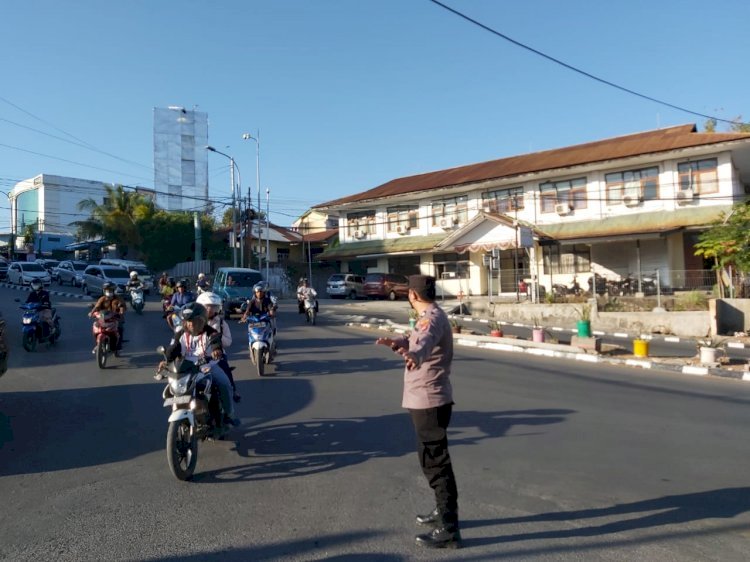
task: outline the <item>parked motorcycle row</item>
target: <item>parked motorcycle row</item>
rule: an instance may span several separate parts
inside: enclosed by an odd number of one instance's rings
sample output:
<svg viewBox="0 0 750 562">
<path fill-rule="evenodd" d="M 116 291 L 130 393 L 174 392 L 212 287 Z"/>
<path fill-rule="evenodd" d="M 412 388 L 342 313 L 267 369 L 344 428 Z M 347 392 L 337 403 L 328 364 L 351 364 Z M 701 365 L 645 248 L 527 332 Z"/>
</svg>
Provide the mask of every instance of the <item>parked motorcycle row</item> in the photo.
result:
<svg viewBox="0 0 750 562">
<path fill-rule="evenodd" d="M 595 291 L 597 295 L 622 296 L 632 296 L 639 292 L 642 292 L 646 295 L 653 295 L 657 293 L 657 287 L 656 278 L 649 276 L 641 276 L 640 290 L 637 277 L 630 274 L 616 279 L 610 279 L 600 275 L 595 275 L 596 283 Z M 555 297 L 564 297 L 569 295 L 576 296 L 589 295 L 593 294 L 593 277 L 588 277 L 587 282 L 587 290 L 584 290 L 575 279 L 570 285 L 555 283 L 552 287 L 552 291 Z"/>
</svg>

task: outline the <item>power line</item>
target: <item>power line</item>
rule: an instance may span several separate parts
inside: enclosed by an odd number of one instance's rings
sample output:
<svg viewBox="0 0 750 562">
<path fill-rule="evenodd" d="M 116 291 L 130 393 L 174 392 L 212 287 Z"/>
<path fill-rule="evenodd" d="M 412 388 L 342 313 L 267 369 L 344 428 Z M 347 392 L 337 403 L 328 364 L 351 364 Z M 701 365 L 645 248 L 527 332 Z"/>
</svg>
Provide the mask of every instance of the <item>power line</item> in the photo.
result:
<svg viewBox="0 0 750 562">
<path fill-rule="evenodd" d="M 513 44 L 548 60 L 593 80 L 630 94 L 689 114 L 733 125 L 748 125 L 747 123 L 743 123 L 720 118 L 698 112 L 640 93 L 636 91 L 599 77 L 567 63 L 529 46 L 506 35 L 448 6 L 437 0 L 428 0 L 436 5 L 441 7 L 459 17 Z"/>
<path fill-rule="evenodd" d="M 153 172 L 153 168 L 133 161 L 122 158 L 118 156 L 91 146 L 86 143 L 74 141 L 33 128 L 4 118 L 0 118 L 0 121 L 44 135 L 54 139 L 87 149 L 110 157 L 123 162 L 141 167 Z"/>
</svg>

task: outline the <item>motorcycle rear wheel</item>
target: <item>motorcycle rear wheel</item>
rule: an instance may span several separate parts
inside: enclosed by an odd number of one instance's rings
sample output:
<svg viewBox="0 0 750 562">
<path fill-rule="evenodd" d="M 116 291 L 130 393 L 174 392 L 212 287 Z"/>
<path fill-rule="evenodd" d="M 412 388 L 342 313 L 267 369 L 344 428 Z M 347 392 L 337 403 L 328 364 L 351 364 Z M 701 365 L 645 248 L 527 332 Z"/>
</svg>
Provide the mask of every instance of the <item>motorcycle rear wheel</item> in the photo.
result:
<svg viewBox="0 0 750 562">
<path fill-rule="evenodd" d="M 37 340 L 35 334 L 31 332 L 26 332 L 28 333 L 24 333 L 22 342 L 23 346 L 26 351 L 31 352 L 35 351 L 37 343 Z"/>
<path fill-rule="evenodd" d="M 96 351 L 96 356 L 97 364 L 100 369 L 105 369 L 108 357 L 108 353 L 106 347 L 106 341 L 100 341 L 97 346 Z"/>
<path fill-rule="evenodd" d="M 167 460 L 172 474 L 178 479 L 182 481 L 189 480 L 193 476 L 197 462 L 198 454 L 197 436 L 191 434 L 191 430 L 190 423 L 184 419 L 182 420 L 170 422 L 168 429 L 166 443 Z"/>
</svg>

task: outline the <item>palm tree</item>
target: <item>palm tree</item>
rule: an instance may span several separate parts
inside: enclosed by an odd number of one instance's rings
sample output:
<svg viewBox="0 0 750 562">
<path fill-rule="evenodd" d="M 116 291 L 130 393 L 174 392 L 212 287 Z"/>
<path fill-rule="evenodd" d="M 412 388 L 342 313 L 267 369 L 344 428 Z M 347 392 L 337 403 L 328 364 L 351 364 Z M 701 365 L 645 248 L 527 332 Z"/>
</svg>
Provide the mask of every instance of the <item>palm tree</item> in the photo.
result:
<svg viewBox="0 0 750 562">
<path fill-rule="evenodd" d="M 78 203 L 78 209 L 82 211 L 90 211 L 90 218 L 72 223 L 78 227 L 78 238 L 87 239 L 102 237 L 117 244 L 120 254 L 125 256 L 131 247 L 138 249 L 142 241 L 139 231 L 138 224 L 139 220 L 148 219 L 155 213 L 156 209 L 151 199 L 135 192 L 126 191 L 120 184 L 116 186 L 105 186 L 106 193 L 101 204 L 92 198 L 84 199 Z"/>
</svg>

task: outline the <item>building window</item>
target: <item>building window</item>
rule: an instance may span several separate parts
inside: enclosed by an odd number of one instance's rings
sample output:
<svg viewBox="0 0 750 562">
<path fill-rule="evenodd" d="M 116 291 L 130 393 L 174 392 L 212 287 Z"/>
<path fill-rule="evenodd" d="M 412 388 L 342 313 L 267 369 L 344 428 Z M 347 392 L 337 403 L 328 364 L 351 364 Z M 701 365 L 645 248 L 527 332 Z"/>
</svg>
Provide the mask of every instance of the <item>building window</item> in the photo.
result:
<svg viewBox="0 0 750 562">
<path fill-rule="evenodd" d="M 468 253 L 464 259 L 455 253 L 445 253 L 443 254 L 435 254 L 434 259 L 435 275 L 437 279 L 469 279 L 470 275 Z"/>
<path fill-rule="evenodd" d="M 289 262 L 290 252 L 289 248 L 277 248 L 277 262 L 281 264 L 287 263 Z"/>
<path fill-rule="evenodd" d="M 687 162 L 678 164 L 679 188 L 681 191 L 690 190 L 697 194 L 705 194 L 718 192 L 718 163 L 716 158 Z"/>
<path fill-rule="evenodd" d="M 627 196 L 639 201 L 658 199 L 658 190 L 659 186 L 658 179 L 658 167 L 605 174 L 607 204 L 619 204 L 623 203 L 623 197 Z"/>
<path fill-rule="evenodd" d="M 586 178 L 578 178 L 576 179 L 554 182 L 546 182 L 540 185 L 541 213 L 548 213 L 555 212 L 555 206 L 558 204 L 565 204 L 569 205 L 571 209 L 583 209 L 587 208 Z"/>
<path fill-rule="evenodd" d="M 374 234 L 376 232 L 375 215 L 375 211 L 365 211 L 363 212 L 351 213 L 347 215 L 347 227 L 348 235 L 352 237 L 356 237 L 360 235 Z"/>
<path fill-rule="evenodd" d="M 563 251 L 560 245 L 545 247 L 544 260 L 544 264 L 545 274 L 566 274 L 587 273 L 591 270 L 590 247 L 585 245 L 580 245 L 566 246 Z"/>
<path fill-rule="evenodd" d="M 482 208 L 485 212 L 502 213 L 509 213 L 524 209 L 524 202 L 523 187 L 513 188 L 503 189 L 482 193 Z"/>
<path fill-rule="evenodd" d="M 403 229 L 409 230 L 418 228 L 418 206 L 399 206 L 397 207 L 391 207 L 387 209 L 387 231 L 391 233 L 400 231 L 399 226 Z"/>
<path fill-rule="evenodd" d="M 457 226 L 468 221 L 468 196 L 461 196 L 459 197 L 444 199 L 432 203 L 431 208 L 432 226 L 443 226 L 448 225 Z"/>
</svg>

